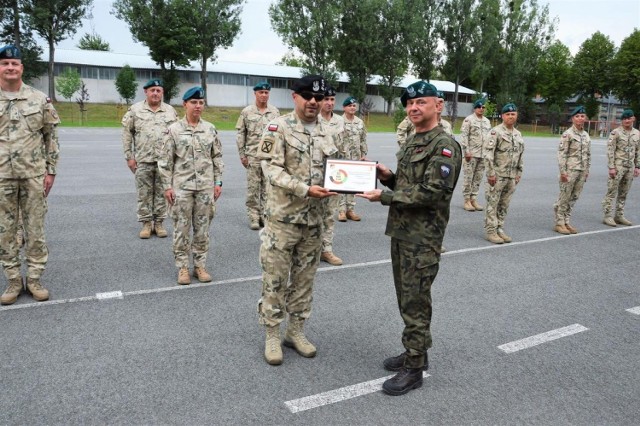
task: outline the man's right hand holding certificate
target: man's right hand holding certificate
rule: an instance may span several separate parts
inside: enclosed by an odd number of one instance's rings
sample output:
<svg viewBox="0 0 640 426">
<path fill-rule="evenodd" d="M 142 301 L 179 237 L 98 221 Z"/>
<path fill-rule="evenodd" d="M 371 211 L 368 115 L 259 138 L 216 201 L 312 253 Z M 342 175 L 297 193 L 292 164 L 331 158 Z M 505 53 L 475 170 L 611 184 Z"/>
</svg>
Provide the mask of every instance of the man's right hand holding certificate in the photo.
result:
<svg viewBox="0 0 640 426">
<path fill-rule="evenodd" d="M 376 166 L 376 176 L 379 181 L 383 183 L 389 180 L 394 176 L 390 169 L 383 164 L 379 163 Z M 381 199 L 382 189 L 375 189 L 370 191 L 367 191 L 361 194 L 354 194 L 358 197 L 365 198 L 372 202 L 379 202 Z"/>
</svg>

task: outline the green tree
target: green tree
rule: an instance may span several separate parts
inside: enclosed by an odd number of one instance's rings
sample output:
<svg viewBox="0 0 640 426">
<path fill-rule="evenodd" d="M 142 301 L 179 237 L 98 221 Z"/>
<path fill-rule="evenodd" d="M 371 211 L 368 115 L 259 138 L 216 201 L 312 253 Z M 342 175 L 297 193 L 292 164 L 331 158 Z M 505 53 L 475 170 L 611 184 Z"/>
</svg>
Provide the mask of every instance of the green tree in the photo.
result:
<svg viewBox="0 0 640 426">
<path fill-rule="evenodd" d="M 433 79 L 440 60 L 441 54 L 438 48 L 438 44 L 439 38 L 436 30 L 440 27 L 441 11 L 441 1 L 431 0 L 405 0 L 407 8 L 411 13 L 405 13 L 405 25 L 402 27 L 405 34 L 405 42 L 408 49 L 409 59 L 412 65 L 412 70 L 420 79 L 428 81 Z"/>
<path fill-rule="evenodd" d="M 124 99 L 128 107 L 136 95 L 138 85 L 135 73 L 133 69 L 127 64 L 123 66 L 123 67 L 118 73 L 115 80 L 115 85 L 118 92 L 122 99 Z"/>
<path fill-rule="evenodd" d="M 66 68 L 57 78 L 55 87 L 62 97 L 70 101 L 74 94 L 81 88 L 82 82 L 80 75 L 76 69 L 72 68 Z"/>
<path fill-rule="evenodd" d="M 275 65 L 295 67 L 303 68 L 305 66 L 304 59 L 300 57 L 295 55 L 294 51 L 289 50 Z"/>
<path fill-rule="evenodd" d="M 76 102 L 78 105 L 80 113 L 80 124 L 82 125 L 86 118 L 86 110 L 87 112 L 86 104 L 90 97 L 84 81 L 81 80 L 78 96 L 76 98 Z"/>
<path fill-rule="evenodd" d="M 545 105 L 564 105 L 567 99 L 571 97 L 574 93 L 573 72 L 573 59 L 568 47 L 559 41 L 556 41 L 544 51 L 537 68 L 537 79 L 535 87 L 538 94 L 545 99 Z"/>
<path fill-rule="evenodd" d="M 583 42 L 574 59 L 573 66 L 574 72 L 575 92 L 581 95 L 585 99 L 595 98 L 597 94 L 602 95 L 607 93 L 611 90 L 612 86 L 611 76 L 613 67 L 613 62 L 616 52 L 614 43 L 605 35 L 598 31 L 589 38 Z"/>
<path fill-rule="evenodd" d="M 81 20 L 89 10 L 92 0 L 23 0 L 23 10 L 31 28 L 47 41 L 49 51 L 48 70 L 48 75 L 49 85 L 48 92 L 51 99 L 55 100 L 55 85 L 54 78 L 55 48 L 56 44 L 68 37 L 73 35 L 81 25 Z"/>
<path fill-rule="evenodd" d="M 623 40 L 619 49 L 612 63 L 612 77 L 611 82 L 614 92 L 618 98 L 629 103 L 636 113 L 640 113 L 640 30 L 636 29 L 627 37 Z"/>
<path fill-rule="evenodd" d="M 110 47 L 109 43 L 105 41 L 102 37 L 94 32 L 95 33 L 85 33 L 79 41 L 77 47 L 82 50 L 110 51 Z"/>
<path fill-rule="evenodd" d="M 477 21 L 479 28 L 472 33 L 472 37 L 471 48 L 478 60 L 473 63 L 470 75 L 471 80 L 475 83 L 480 93 L 483 93 L 485 89 L 485 83 L 494 73 L 499 61 L 501 49 L 497 48 L 500 44 L 500 39 L 503 26 L 503 20 L 500 8 L 500 0 L 486 0 L 479 3 L 476 11 Z"/>
</svg>

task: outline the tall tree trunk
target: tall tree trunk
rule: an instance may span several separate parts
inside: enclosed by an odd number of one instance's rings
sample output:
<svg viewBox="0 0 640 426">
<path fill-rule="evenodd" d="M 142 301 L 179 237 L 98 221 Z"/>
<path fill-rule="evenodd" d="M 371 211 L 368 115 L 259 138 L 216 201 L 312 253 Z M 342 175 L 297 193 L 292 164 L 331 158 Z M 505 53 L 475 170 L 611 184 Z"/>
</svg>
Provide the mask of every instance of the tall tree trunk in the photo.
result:
<svg viewBox="0 0 640 426">
<path fill-rule="evenodd" d="M 12 4 L 13 16 L 13 35 L 14 43 L 17 47 L 21 47 L 20 19 L 20 12 L 18 2 L 18 0 L 13 0 Z"/>
<path fill-rule="evenodd" d="M 207 79 L 207 58 L 206 58 L 204 53 L 203 52 L 201 59 L 201 70 L 200 74 L 201 86 L 203 89 L 205 93 L 205 106 L 208 105 L 208 100 Z"/>
<path fill-rule="evenodd" d="M 52 101 L 57 102 L 55 94 L 54 66 L 55 43 L 53 37 L 48 38 L 49 48 L 49 56 L 48 67 L 49 89 L 49 96 Z"/>
<path fill-rule="evenodd" d="M 456 118 L 457 120 L 458 106 L 459 82 L 459 78 L 460 77 L 456 76 L 455 86 L 454 93 L 454 98 L 452 108 L 452 115 L 451 119 L 452 121 L 452 125 L 455 126 Z"/>
</svg>

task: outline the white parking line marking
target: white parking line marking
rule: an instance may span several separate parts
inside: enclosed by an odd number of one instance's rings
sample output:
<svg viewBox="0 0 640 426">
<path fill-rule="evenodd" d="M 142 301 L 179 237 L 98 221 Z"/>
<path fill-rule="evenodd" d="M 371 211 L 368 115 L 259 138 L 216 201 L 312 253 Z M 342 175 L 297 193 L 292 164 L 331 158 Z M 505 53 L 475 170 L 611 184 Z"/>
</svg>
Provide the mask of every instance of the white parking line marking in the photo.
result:
<svg viewBox="0 0 640 426">
<path fill-rule="evenodd" d="M 291 412 L 295 413 L 339 402 L 380 391 L 382 383 L 393 376 L 392 375 L 370 381 L 357 384 L 297 399 L 288 401 L 284 403 Z M 429 377 L 429 373 L 423 372 L 423 378 Z"/>
<path fill-rule="evenodd" d="M 96 293 L 96 299 L 101 300 L 111 299 L 115 298 L 119 299 L 123 299 L 123 295 L 122 291 L 114 291 L 110 292 Z"/>
<path fill-rule="evenodd" d="M 512 353 L 564 337 L 579 333 L 589 329 L 579 324 L 574 324 L 569 326 L 553 330 L 533 336 L 498 346 L 498 348 L 506 353 Z"/>
<path fill-rule="evenodd" d="M 627 309 L 626 310 L 626 311 L 636 315 L 640 315 L 640 306 L 638 306 L 633 308 Z"/>
</svg>

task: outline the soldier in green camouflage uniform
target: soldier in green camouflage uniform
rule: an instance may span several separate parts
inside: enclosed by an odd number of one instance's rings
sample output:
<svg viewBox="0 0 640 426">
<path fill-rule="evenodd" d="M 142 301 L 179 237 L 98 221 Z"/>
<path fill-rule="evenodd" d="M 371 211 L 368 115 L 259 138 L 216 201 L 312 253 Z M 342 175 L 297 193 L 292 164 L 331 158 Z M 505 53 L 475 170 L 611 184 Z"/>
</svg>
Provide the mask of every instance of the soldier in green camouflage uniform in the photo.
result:
<svg viewBox="0 0 640 426">
<path fill-rule="evenodd" d="M 572 210 L 581 193 L 588 176 L 591 163 L 591 141 L 588 134 L 584 129 L 584 123 L 587 118 L 584 106 L 577 106 L 571 114 L 572 127 L 563 133 L 557 154 L 560 174 L 560 191 L 558 199 L 554 205 L 555 219 L 555 226 L 554 231 L 564 235 L 575 234 L 579 231 L 571 223 Z"/>
<path fill-rule="evenodd" d="M 250 223 L 250 229 L 259 230 L 263 221 L 263 207 L 265 196 L 265 182 L 257 152 L 259 142 L 267 123 L 280 115 L 278 109 L 268 103 L 271 87 L 268 82 L 260 82 L 253 87 L 256 103 L 248 106 L 242 110 L 236 124 L 237 134 L 237 145 L 241 163 L 247 169 L 247 196 L 246 201 L 247 213 Z"/>
<path fill-rule="evenodd" d="M 603 223 L 614 227 L 618 224 L 629 226 L 633 223 L 624 217 L 626 198 L 634 177 L 638 177 L 640 173 L 640 131 L 632 127 L 635 120 L 634 112 L 630 109 L 625 109 L 622 114 L 620 127 L 611 132 L 608 142 L 607 150 L 609 178 L 607 192 L 602 202 L 604 217 Z M 614 201 L 616 205 L 615 218 L 612 212 Z"/>
<path fill-rule="evenodd" d="M 266 327 L 265 358 L 268 363 L 274 365 L 281 364 L 283 359 L 280 337 L 280 324 L 288 313 L 288 321 L 284 344 L 293 347 L 301 356 L 312 357 L 316 355 L 316 347 L 306 339 L 303 329 L 304 321 L 310 316 L 314 277 L 319 263 L 322 244 L 323 223 L 327 205 L 325 198 L 337 194 L 322 187 L 323 183 L 325 158 L 336 154 L 335 136 L 317 117 L 320 111 L 320 104 L 324 97 L 325 83 L 321 76 L 311 75 L 297 80 L 292 87 L 294 104 L 294 111 L 270 122 L 262 137 L 259 152 L 265 176 L 270 184 L 265 207 L 266 223 L 261 235 L 260 261 L 262 268 L 262 295 L 258 305 L 259 323 Z"/>
<path fill-rule="evenodd" d="M 210 282 L 212 278 L 206 269 L 206 262 L 209 249 L 209 233 L 210 225 L 215 213 L 215 202 L 222 194 L 222 176 L 224 165 L 222 159 L 222 145 L 215 127 L 210 123 L 200 118 L 205 105 L 204 98 L 204 90 L 200 87 L 193 87 L 183 94 L 183 104 L 186 113 L 184 118 L 168 127 L 163 144 L 163 153 L 158 164 L 165 197 L 171 208 L 171 215 L 174 227 L 173 242 L 173 249 L 178 275 L 178 284 L 185 285 L 191 282 L 188 268 L 190 255 L 193 254 L 194 276 L 201 282 Z"/>
<path fill-rule="evenodd" d="M 487 205 L 485 215 L 485 231 L 487 240 L 496 244 L 508 243 L 513 240 L 505 233 L 503 229 L 511 198 L 522 176 L 523 166 L 524 141 L 520 132 L 514 127 L 518 117 L 517 108 L 513 103 L 507 103 L 502 109 L 502 123 L 491 130 L 489 138 L 483 149 L 485 167 L 487 178 L 487 182 L 485 186 L 485 193 Z"/>
<path fill-rule="evenodd" d="M 163 84 L 161 80 L 152 79 L 143 86 L 146 99 L 131 106 L 122 119 L 123 130 L 122 137 L 125 158 L 130 169 L 135 175 L 137 194 L 137 215 L 138 221 L 144 223 L 139 235 L 140 239 L 148 239 L 154 231 L 157 236 L 163 238 L 168 235 L 162 223 L 167 215 L 167 206 L 161 186 L 160 177 L 158 169 L 158 155 L 166 129 L 178 119 L 176 112 L 173 107 L 163 102 Z"/>
<path fill-rule="evenodd" d="M 344 114 L 343 115 L 345 129 L 343 138 L 344 148 L 344 158 L 348 160 L 361 160 L 365 158 L 368 152 L 368 148 L 366 139 L 367 135 L 367 131 L 364 122 L 360 118 L 355 115 L 358 110 L 357 100 L 353 97 L 348 97 L 343 103 Z M 361 217 L 354 211 L 355 207 L 355 199 L 353 194 L 341 194 L 339 200 L 339 211 L 338 220 L 345 223 L 348 219 L 354 221 L 360 221 Z"/>
<path fill-rule="evenodd" d="M 465 118 L 461 127 L 461 143 L 465 158 L 463 163 L 464 171 L 463 186 L 464 208 L 467 211 L 482 211 L 483 207 L 477 202 L 477 198 L 479 187 L 483 177 L 484 169 L 484 163 L 482 149 L 488 138 L 491 127 L 490 121 L 484 115 L 485 108 L 483 98 L 475 101 L 473 105 L 474 113 Z"/>
<path fill-rule="evenodd" d="M 21 59 L 21 52 L 17 47 L 9 45 L 0 49 L 0 261 L 9 285 L 0 298 L 0 304 L 14 304 L 24 287 L 18 245 L 16 239 L 19 223 L 19 214 L 22 214 L 26 246 L 24 251 L 27 267 L 26 287 L 36 301 L 43 301 L 49 299 L 49 291 L 42 286 L 41 280 L 48 258 L 48 250 L 45 238 L 45 215 L 47 211 L 46 198 L 54 183 L 59 153 L 59 146 L 56 126 L 61 122 L 50 100 L 41 92 L 21 82 L 24 69 Z"/>
<path fill-rule="evenodd" d="M 402 340 L 405 350 L 401 355 L 385 359 L 383 363 L 385 369 L 400 372 L 383 383 L 383 392 L 393 395 L 400 395 L 422 386 L 422 371 L 428 367 L 427 349 L 433 345 L 430 330 L 432 308 L 431 299 L 431 286 L 438 272 L 441 246 L 449 217 L 451 199 L 462 167 L 462 153 L 459 144 L 437 124 L 437 90 L 433 85 L 420 81 L 408 86 L 400 99 L 417 132 L 409 138 L 398 153 L 398 168 L 395 174 L 382 164 L 378 164 L 378 179 L 391 190 L 371 190 L 358 196 L 390 206 L 386 234 L 391 237 L 391 257 L 398 305 L 405 324 Z"/>
<path fill-rule="evenodd" d="M 409 119 L 409 117 L 405 117 L 401 123 L 397 127 L 396 132 L 397 142 L 400 147 L 406 142 L 407 137 L 411 134 L 415 132 L 415 128 Z M 438 104 L 439 108 L 438 117 L 438 124 L 443 127 L 445 132 L 452 137 L 454 137 L 452 125 L 446 120 L 442 119 L 442 113 L 444 109 L 444 94 L 442 91 L 438 91 Z"/>
</svg>

